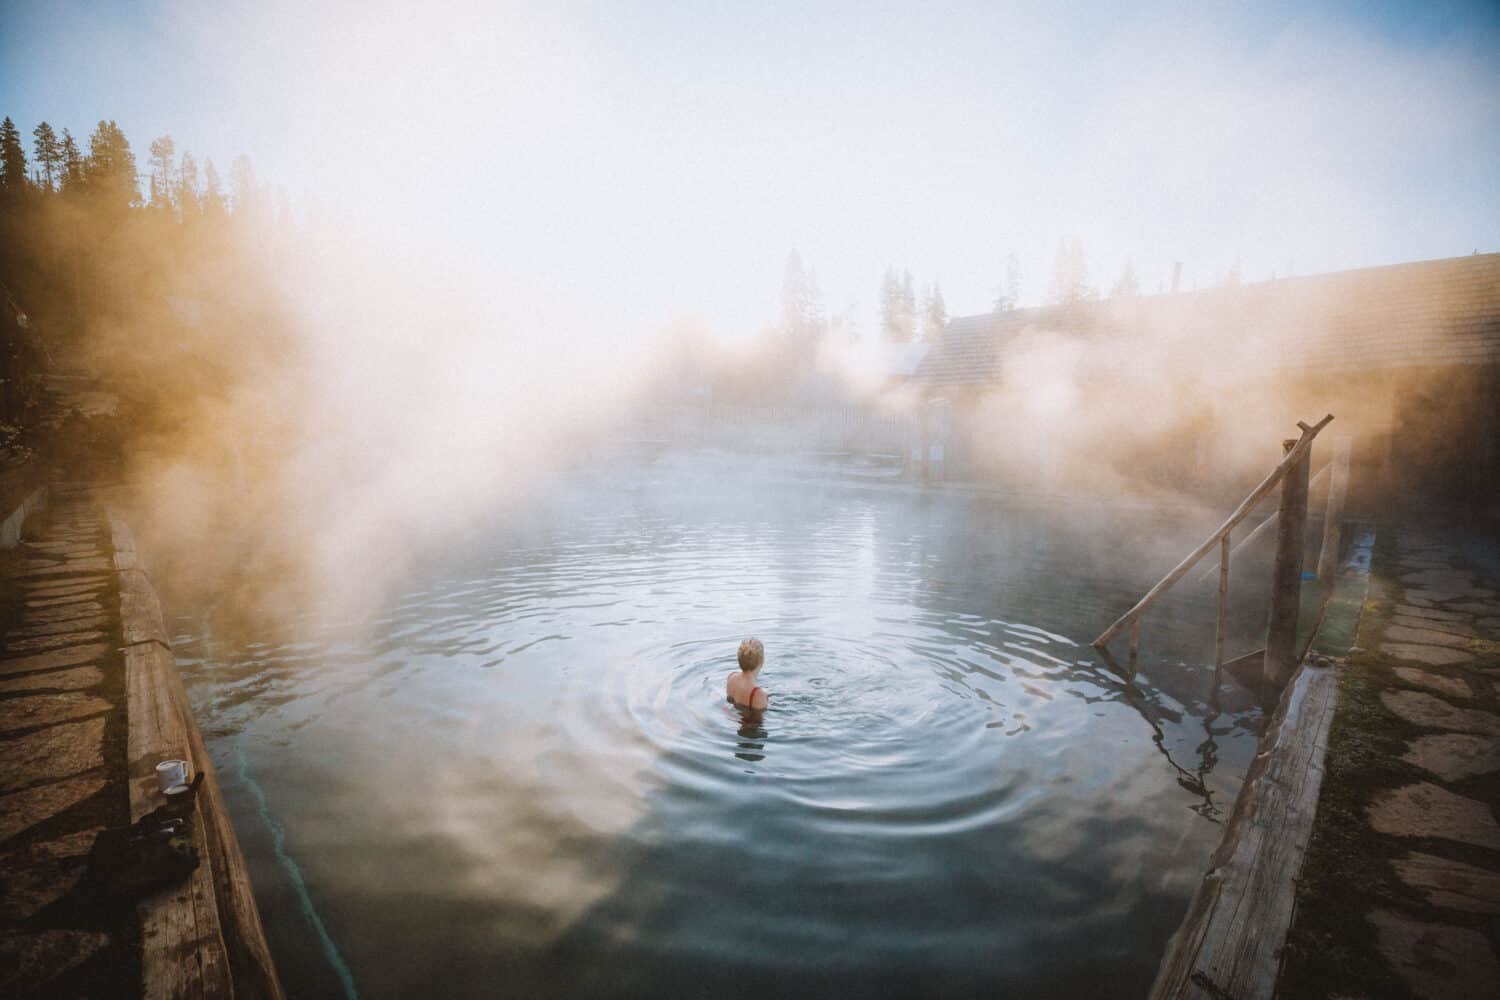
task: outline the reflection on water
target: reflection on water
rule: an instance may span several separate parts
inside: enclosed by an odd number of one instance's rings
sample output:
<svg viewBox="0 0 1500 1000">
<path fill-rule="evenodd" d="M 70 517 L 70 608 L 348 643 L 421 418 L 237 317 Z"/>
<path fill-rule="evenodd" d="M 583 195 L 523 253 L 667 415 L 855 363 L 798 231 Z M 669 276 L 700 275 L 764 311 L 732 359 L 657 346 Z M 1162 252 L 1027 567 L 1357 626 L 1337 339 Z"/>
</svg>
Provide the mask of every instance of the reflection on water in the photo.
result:
<svg viewBox="0 0 1500 1000">
<path fill-rule="evenodd" d="M 211 621 L 184 616 L 176 646 L 224 781 L 287 986 L 310 995 L 345 991 L 307 916 L 315 916 L 363 995 L 749 996 L 890 994 L 1141 995 L 1182 912 L 1254 747 L 1254 709 L 1212 705 L 1213 594 L 1183 591 L 1149 618 L 1137 682 L 1125 683 L 1084 644 L 1207 530 L 1180 512 L 1018 510 L 995 501 L 811 486 L 765 486 L 727 496 L 706 478 L 659 470 L 576 484 L 525 525 L 503 521 L 433 561 L 371 622 L 294 625 L 292 634 L 216 639 Z M 740 638 L 764 639 L 770 708 L 748 713 L 725 701 L 722 688 Z M 1238 602 L 1233 625 L 1243 646 L 1264 621 L 1253 602 Z M 1122 551 L 1121 539 L 1159 540 L 1160 549 Z"/>
<path fill-rule="evenodd" d="M 735 756 L 740 759 L 752 763 L 756 763 L 765 760 L 766 741 L 770 735 L 764 725 L 764 711 L 746 708 L 736 709 L 739 716 L 737 733 L 740 739 Z"/>
</svg>

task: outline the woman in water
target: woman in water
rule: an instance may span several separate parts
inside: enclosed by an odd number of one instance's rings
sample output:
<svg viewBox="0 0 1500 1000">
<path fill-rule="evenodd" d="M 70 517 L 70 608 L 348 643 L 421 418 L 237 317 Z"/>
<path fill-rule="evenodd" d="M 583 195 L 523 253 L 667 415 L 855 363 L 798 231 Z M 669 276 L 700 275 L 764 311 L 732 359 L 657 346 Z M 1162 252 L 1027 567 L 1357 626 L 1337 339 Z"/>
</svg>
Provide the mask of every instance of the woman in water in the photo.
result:
<svg viewBox="0 0 1500 1000">
<path fill-rule="evenodd" d="M 763 644 L 757 638 L 747 638 L 739 645 L 738 652 L 739 671 L 730 673 L 726 685 L 728 700 L 739 706 L 757 710 L 764 710 L 768 704 L 767 692 L 757 685 L 757 677 L 764 660 Z"/>
</svg>

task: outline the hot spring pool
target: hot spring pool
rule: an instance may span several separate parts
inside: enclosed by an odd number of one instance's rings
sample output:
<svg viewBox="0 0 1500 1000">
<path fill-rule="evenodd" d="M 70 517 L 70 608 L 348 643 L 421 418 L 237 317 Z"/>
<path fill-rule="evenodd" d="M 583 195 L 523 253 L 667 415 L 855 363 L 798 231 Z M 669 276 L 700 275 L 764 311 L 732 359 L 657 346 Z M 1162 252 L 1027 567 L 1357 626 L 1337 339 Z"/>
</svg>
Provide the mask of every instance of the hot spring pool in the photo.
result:
<svg viewBox="0 0 1500 1000">
<path fill-rule="evenodd" d="M 1213 587 L 1191 588 L 1149 617 L 1135 690 L 1106 670 L 1086 643 L 1212 527 L 1205 518 L 1171 511 L 929 495 L 905 488 L 785 482 L 725 489 L 745 479 L 649 465 L 576 480 L 531 507 L 523 523 L 508 515 L 423 563 L 374 618 L 336 625 L 295 622 L 263 641 L 216 638 L 213 618 L 178 604 L 176 653 L 221 775 L 283 981 L 293 995 L 436 996 L 1142 996 L 1205 864 L 1254 748 L 1255 713 L 1211 715 L 1205 704 L 1213 635 Z M 765 642 L 770 710 L 748 719 L 723 699 L 738 640 L 753 633 Z M 1242 588 L 1235 607 L 1236 651 L 1253 646 L 1264 608 Z"/>
</svg>

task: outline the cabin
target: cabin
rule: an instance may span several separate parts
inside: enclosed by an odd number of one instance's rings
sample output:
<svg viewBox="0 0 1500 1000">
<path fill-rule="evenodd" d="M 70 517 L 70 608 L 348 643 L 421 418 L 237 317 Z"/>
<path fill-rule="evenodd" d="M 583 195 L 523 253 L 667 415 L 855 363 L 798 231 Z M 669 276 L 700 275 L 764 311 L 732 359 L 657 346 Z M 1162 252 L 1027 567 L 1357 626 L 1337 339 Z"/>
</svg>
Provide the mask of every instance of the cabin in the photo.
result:
<svg viewBox="0 0 1500 1000">
<path fill-rule="evenodd" d="M 1500 479 L 1500 253 L 1476 255 L 1281 279 L 1210 290 L 1069 304 L 952 319 L 905 380 L 916 401 L 908 460 L 908 474 L 928 481 L 961 480 L 1045 491 L 1108 490 L 1129 485 L 1233 493 L 1247 468 L 1264 466 L 1277 455 L 1265 428 L 1295 431 L 1295 422 L 1336 414 L 1330 433 L 1351 438 L 1353 497 L 1370 509 L 1412 501 L 1500 514 L 1495 485 Z"/>
</svg>

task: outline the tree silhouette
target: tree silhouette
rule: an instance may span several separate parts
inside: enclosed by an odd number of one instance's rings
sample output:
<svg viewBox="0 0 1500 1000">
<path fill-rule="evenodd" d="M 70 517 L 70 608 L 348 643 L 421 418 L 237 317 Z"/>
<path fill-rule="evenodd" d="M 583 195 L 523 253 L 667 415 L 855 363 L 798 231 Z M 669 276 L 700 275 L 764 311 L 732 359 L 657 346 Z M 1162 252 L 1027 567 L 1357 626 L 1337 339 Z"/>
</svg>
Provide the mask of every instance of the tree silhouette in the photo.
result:
<svg viewBox="0 0 1500 1000">
<path fill-rule="evenodd" d="M 56 134 L 49 123 L 42 121 L 33 132 L 35 160 L 41 170 L 42 182 L 45 189 L 52 192 L 62 177 L 63 150 Z"/>
<path fill-rule="evenodd" d="M 77 144 L 68 129 L 64 127 L 60 148 L 61 170 L 61 190 L 72 191 L 82 186 L 84 175 L 84 161 Z"/>
<path fill-rule="evenodd" d="M 152 141 L 149 148 L 151 156 L 150 201 L 152 206 L 166 210 L 172 206 L 174 193 L 173 168 L 173 161 L 175 153 L 175 143 L 170 135 L 164 135 Z"/>
<path fill-rule="evenodd" d="M 255 172 L 252 162 L 247 155 L 241 154 L 231 162 L 231 183 L 233 194 L 232 208 L 235 215 L 243 219 L 252 218 L 258 214 L 258 191 Z"/>
<path fill-rule="evenodd" d="M 216 221 L 223 218 L 227 208 L 219 174 L 211 158 L 205 160 L 203 187 L 201 202 L 202 211 L 205 217 Z"/>
<path fill-rule="evenodd" d="M 140 202 L 136 162 L 128 141 L 114 120 L 99 122 L 89 141 L 90 153 L 84 167 L 84 177 L 87 188 L 100 204 L 115 210 L 123 211 Z"/>
<path fill-rule="evenodd" d="M 789 255 L 784 275 L 782 294 L 782 325 L 786 334 L 806 340 L 817 339 L 826 330 L 827 324 L 822 298 L 815 270 L 805 267 L 799 253 L 794 248 Z"/>
<path fill-rule="evenodd" d="M 913 279 L 909 271 L 903 271 L 899 278 L 894 269 L 888 268 L 883 279 L 880 299 L 881 305 L 882 334 L 887 341 L 895 343 L 908 343 L 914 338 L 916 312 Z"/>
<path fill-rule="evenodd" d="M 1080 242 L 1077 238 L 1061 242 L 1056 259 L 1051 296 L 1055 304 L 1072 304 L 1096 300 L 1099 293 L 1089 284 L 1087 258 Z"/>
<path fill-rule="evenodd" d="M 195 217 L 201 212 L 200 195 L 200 179 L 196 161 L 190 152 L 184 151 L 179 167 L 176 191 L 176 202 L 182 217 L 186 219 Z"/>
<path fill-rule="evenodd" d="M 929 287 L 924 300 L 922 312 L 924 340 L 933 341 L 941 338 L 947 322 L 947 312 L 940 286 L 935 280 Z"/>
<path fill-rule="evenodd" d="M 0 188 L 8 195 L 14 197 L 24 191 L 27 185 L 27 168 L 26 159 L 19 132 L 11 118 L 7 116 L 0 125 Z"/>
</svg>

